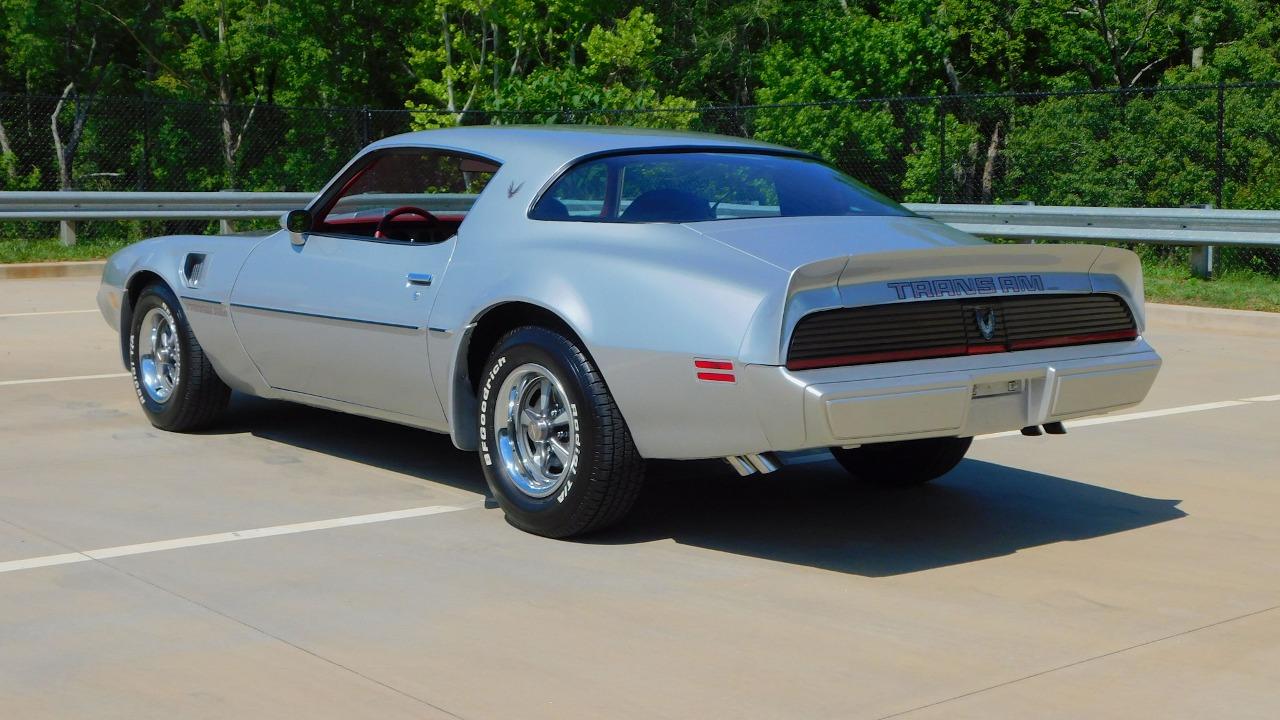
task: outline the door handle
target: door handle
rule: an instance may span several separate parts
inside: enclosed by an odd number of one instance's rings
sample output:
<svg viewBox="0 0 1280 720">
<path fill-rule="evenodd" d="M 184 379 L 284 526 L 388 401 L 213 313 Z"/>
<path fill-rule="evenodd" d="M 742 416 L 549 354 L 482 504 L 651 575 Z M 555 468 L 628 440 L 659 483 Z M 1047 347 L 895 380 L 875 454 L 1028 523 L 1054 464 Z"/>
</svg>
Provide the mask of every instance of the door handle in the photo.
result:
<svg viewBox="0 0 1280 720">
<path fill-rule="evenodd" d="M 432 285 L 433 277 L 431 274 L 423 273 L 411 273 L 413 272 L 407 274 L 406 278 L 409 285 L 426 286 Z"/>
</svg>

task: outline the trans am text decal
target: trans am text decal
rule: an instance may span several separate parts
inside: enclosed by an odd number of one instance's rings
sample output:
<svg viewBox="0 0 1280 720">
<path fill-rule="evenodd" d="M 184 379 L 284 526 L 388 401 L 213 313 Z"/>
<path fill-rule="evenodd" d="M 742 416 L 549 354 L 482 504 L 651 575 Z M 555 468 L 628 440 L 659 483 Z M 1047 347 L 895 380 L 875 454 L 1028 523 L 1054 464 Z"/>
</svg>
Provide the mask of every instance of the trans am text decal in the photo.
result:
<svg viewBox="0 0 1280 720">
<path fill-rule="evenodd" d="M 1042 275 L 1001 275 L 999 276 L 981 276 L 965 278 L 889 282 L 886 286 L 895 291 L 898 299 L 952 297 L 975 295 L 1000 294 L 1045 291 Z"/>
</svg>

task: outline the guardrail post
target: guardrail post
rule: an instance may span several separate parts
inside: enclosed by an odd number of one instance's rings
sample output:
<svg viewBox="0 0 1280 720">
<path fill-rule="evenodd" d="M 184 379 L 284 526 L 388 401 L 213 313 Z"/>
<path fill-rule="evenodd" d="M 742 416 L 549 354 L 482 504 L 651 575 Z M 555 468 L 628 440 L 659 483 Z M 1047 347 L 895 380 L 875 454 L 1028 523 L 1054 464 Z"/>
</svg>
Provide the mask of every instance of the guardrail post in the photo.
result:
<svg viewBox="0 0 1280 720">
<path fill-rule="evenodd" d="M 1213 277 L 1215 261 L 1215 247 L 1210 245 L 1192 246 L 1190 258 L 1191 271 L 1194 277 L 1209 280 Z M 1211 209 L 1215 206 L 1211 203 L 1208 204 L 1196 204 L 1184 206 L 1190 208 Z"/>
<path fill-rule="evenodd" d="M 76 221 L 70 221 L 64 220 L 59 222 L 60 228 L 60 241 L 63 246 L 73 246 L 77 243 L 76 225 Z"/>
<path fill-rule="evenodd" d="M 1196 246 L 1191 249 L 1191 270 L 1193 275 L 1198 278 L 1207 280 L 1212 279 L 1214 270 L 1215 256 L 1215 248 L 1212 246 Z"/>
</svg>

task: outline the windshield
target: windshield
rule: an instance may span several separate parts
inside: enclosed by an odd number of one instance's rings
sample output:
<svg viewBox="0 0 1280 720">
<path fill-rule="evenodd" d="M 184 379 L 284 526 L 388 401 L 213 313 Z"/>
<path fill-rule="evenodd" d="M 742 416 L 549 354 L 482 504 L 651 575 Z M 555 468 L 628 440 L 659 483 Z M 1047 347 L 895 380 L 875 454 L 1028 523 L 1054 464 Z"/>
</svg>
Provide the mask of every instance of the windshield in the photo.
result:
<svg viewBox="0 0 1280 720">
<path fill-rule="evenodd" d="M 530 216 L 537 220 L 638 223 L 676 223 L 768 217 L 835 216 L 911 216 L 911 211 L 838 171 L 815 160 L 792 156 L 729 152 L 674 152 L 607 156 L 581 163 L 563 174 L 538 201 Z"/>
</svg>

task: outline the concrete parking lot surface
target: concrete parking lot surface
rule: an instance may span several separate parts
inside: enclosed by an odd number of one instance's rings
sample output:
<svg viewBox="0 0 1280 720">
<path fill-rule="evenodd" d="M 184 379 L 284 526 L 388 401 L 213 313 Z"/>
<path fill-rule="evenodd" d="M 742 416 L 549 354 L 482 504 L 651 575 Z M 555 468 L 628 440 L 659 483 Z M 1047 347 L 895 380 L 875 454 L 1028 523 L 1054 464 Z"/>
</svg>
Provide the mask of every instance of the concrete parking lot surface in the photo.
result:
<svg viewBox="0 0 1280 720">
<path fill-rule="evenodd" d="M 120 366 L 117 340 L 93 309 L 94 279 L 0 280 L 0 718 L 692 718 L 1280 717 L 1280 333 L 1218 332 L 1154 321 L 1147 334 L 1167 362 L 1149 401 L 1104 422 L 1071 424 L 1067 437 L 980 439 L 959 469 L 929 487 L 894 493 L 860 489 L 822 456 L 805 457 L 775 475 L 739 479 L 715 463 L 657 464 L 635 517 L 620 529 L 578 542 L 551 541 L 519 533 L 484 505 L 484 485 L 473 455 L 453 450 L 447 438 L 371 420 L 237 396 L 223 428 L 200 435 L 170 435 L 148 426 Z"/>
</svg>

